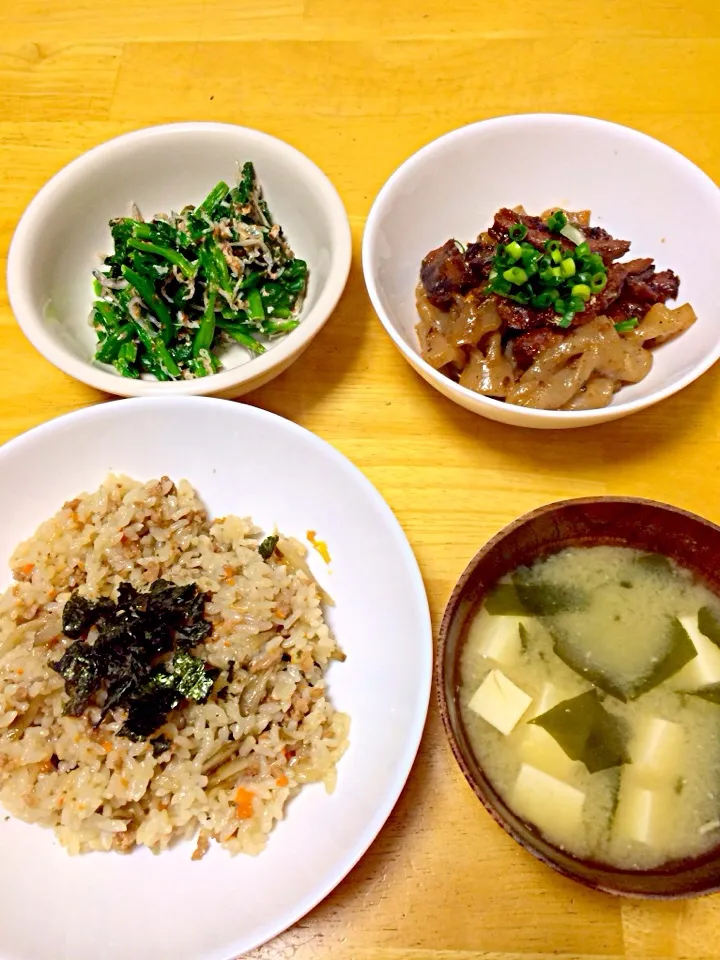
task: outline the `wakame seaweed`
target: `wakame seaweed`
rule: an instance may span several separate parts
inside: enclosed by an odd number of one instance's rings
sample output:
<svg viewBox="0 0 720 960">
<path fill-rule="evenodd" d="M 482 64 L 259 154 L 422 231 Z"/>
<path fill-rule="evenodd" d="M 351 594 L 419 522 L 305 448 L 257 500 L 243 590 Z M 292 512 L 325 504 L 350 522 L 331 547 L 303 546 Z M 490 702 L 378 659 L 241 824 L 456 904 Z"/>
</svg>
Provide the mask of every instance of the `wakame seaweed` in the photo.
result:
<svg viewBox="0 0 720 960">
<path fill-rule="evenodd" d="M 630 762 L 630 757 L 627 750 L 628 729 L 625 721 L 608 712 L 602 704 L 596 690 L 591 690 L 576 697 L 563 701 L 545 713 L 528 721 L 545 729 L 555 740 L 570 759 L 580 761 L 593 773 Z"/>
<path fill-rule="evenodd" d="M 63 633 L 74 640 L 60 659 L 49 664 L 64 678 L 68 700 L 64 713 L 77 716 L 97 702 L 97 694 L 105 692 L 101 720 L 112 708 L 121 707 L 127 711 L 127 718 L 120 733 L 133 739 L 146 739 L 164 722 L 168 713 L 186 699 L 202 702 L 207 699 L 218 672 L 189 651 L 212 634 L 212 625 L 204 616 L 206 597 L 194 583 L 179 586 L 159 578 L 143 593 L 127 583 L 120 584 L 117 602 L 107 598 L 91 601 L 74 592 L 63 609 Z M 88 632 L 93 627 L 98 631 L 94 643 L 88 643 Z"/>
<path fill-rule="evenodd" d="M 498 583 L 488 594 L 485 600 L 485 608 L 489 614 L 503 616 L 550 616 L 565 612 L 579 610 L 587 606 L 588 597 L 580 590 L 549 583 L 539 578 L 527 567 L 520 567 L 513 575 L 513 583 Z"/>
<path fill-rule="evenodd" d="M 701 633 L 717 646 L 720 647 L 720 620 L 717 616 L 710 608 L 705 606 L 700 609 L 698 613 L 698 627 Z"/>
<path fill-rule="evenodd" d="M 572 634 L 555 628 L 550 630 L 553 640 L 554 652 L 566 665 L 598 688 L 624 702 L 635 700 L 654 688 L 679 671 L 698 654 L 696 649 L 682 623 L 676 617 L 668 617 L 665 634 L 665 651 L 648 673 L 625 682 L 618 682 L 610 673 L 591 661 L 578 647 Z"/>
</svg>

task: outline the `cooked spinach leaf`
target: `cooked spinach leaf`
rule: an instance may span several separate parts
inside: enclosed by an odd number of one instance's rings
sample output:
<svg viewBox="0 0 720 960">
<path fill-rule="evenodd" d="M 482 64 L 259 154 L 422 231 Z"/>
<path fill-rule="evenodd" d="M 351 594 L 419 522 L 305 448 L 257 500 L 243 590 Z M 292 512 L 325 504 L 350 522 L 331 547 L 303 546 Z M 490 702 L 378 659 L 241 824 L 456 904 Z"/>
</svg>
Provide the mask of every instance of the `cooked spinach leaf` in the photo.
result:
<svg viewBox="0 0 720 960">
<path fill-rule="evenodd" d="M 698 627 L 701 633 L 717 646 L 720 647 L 720 620 L 709 607 L 702 607 L 698 613 Z"/>
<path fill-rule="evenodd" d="M 628 731 L 627 724 L 607 711 L 603 706 L 596 690 L 591 690 L 574 698 L 561 702 L 545 713 L 528 721 L 545 729 L 555 740 L 570 759 L 581 761 L 592 774 L 630 761 L 627 747 Z"/>
<path fill-rule="evenodd" d="M 258 547 L 258 552 L 262 558 L 262 559 L 267 561 L 272 555 L 280 537 L 276 535 L 270 535 L 261 542 Z"/>
<path fill-rule="evenodd" d="M 201 702 L 206 699 L 219 672 L 188 652 L 208 637 L 213 625 L 204 616 L 206 597 L 194 583 L 179 586 L 159 578 L 143 593 L 127 583 L 120 584 L 116 603 L 108 598 L 91 602 L 75 593 L 69 599 L 63 612 L 64 633 L 75 640 L 59 660 L 49 665 L 64 677 L 68 698 L 65 713 L 78 716 L 97 701 L 97 695 L 104 691 L 101 719 L 116 706 L 124 708 L 128 715 L 120 734 L 137 739 L 147 737 L 164 722 L 167 714 L 185 699 Z M 98 632 L 94 643 L 87 642 L 87 633 L 93 625 Z M 158 661 L 172 651 L 173 655 L 167 664 Z"/>
</svg>

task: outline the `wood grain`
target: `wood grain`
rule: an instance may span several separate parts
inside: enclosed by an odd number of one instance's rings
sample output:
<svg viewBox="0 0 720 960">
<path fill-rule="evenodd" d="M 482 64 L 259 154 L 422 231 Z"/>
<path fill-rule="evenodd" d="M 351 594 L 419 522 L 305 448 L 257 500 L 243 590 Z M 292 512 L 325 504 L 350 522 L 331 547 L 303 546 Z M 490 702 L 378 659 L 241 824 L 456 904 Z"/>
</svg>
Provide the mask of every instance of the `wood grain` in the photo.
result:
<svg viewBox="0 0 720 960">
<path fill-rule="evenodd" d="M 258 126 L 293 143 L 319 163 L 338 186 L 352 221 L 356 259 L 346 294 L 332 320 L 300 361 L 283 376 L 246 399 L 302 423 L 348 455 L 382 491 L 407 532 L 423 570 L 436 625 L 454 582 L 476 549 L 505 523 L 535 506 L 563 497 L 613 493 L 664 499 L 719 521 L 720 439 L 720 369 L 659 406 L 618 423 L 555 435 L 509 428 L 483 420 L 447 402 L 411 371 L 386 338 L 368 302 L 358 262 L 362 228 L 373 197 L 387 176 L 411 151 L 454 126 L 499 113 L 542 110 L 589 113 L 636 127 L 671 144 L 720 180 L 720 4 L 715 0 L 514 0 L 357 0 L 265 0 L 260 4 L 239 0 L 124 0 L 0 0 L 0 257 L 4 260 L 14 225 L 35 191 L 61 166 L 96 143 L 138 126 L 171 120 L 216 119 Z M 328 899 L 290 931 L 249 955 L 254 960 L 539 960 L 547 958 L 700 958 L 718 955 L 719 898 L 671 904 L 621 902 L 584 889 L 556 875 L 523 852 L 485 815 L 454 763 L 433 707 L 416 767 L 391 819 L 367 855 Z M 107 399 L 62 374 L 38 356 L 15 327 L 4 289 L 0 293 L 0 442 L 58 414 Z"/>
</svg>

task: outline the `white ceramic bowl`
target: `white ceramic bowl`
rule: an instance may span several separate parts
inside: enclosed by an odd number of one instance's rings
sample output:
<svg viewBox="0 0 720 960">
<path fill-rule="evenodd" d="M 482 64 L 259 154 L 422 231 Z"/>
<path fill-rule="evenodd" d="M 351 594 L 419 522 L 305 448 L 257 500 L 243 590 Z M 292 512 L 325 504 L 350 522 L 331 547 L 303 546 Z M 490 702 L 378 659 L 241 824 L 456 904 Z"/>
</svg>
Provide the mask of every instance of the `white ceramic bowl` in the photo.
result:
<svg viewBox="0 0 720 960">
<path fill-rule="evenodd" d="M 102 391 L 127 396 L 197 394 L 237 396 L 262 385 L 283 371 L 303 352 L 331 314 L 344 289 L 351 263 L 351 240 L 347 215 L 334 187 L 318 167 L 295 148 L 267 134 L 235 125 L 197 122 L 148 127 L 116 138 L 88 151 L 60 171 L 36 195 L 19 222 L 10 247 L 7 270 L 7 285 L 11 306 L 22 329 L 37 350 L 64 372 Z M 108 220 L 128 214 L 135 202 L 146 217 L 200 202 L 220 179 L 234 183 L 239 163 L 252 159 L 274 219 L 282 225 L 295 254 L 309 262 L 309 284 L 299 326 L 287 336 L 277 340 L 265 354 L 251 359 L 239 344 L 230 349 L 223 370 L 207 378 L 166 382 L 123 378 L 110 367 L 92 362 L 97 339 L 88 321 L 93 299 L 92 272 L 112 249 Z"/>
<path fill-rule="evenodd" d="M 432 668 L 432 639 L 428 606 L 419 569 L 403 531 L 380 495 L 352 464 L 323 441 L 287 420 L 247 405 L 207 398 L 157 397 L 96 405 L 51 421 L 0 448 L 0 503 L 5 504 L 0 532 L 0 589 L 9 585 L 7 562 L 13 547 L 70 498 L 96 488 L 110 470 L 144 480 L 164 474 L 193 483 L 212 515 L 247 514 L 266 530 L 277 528 L 302 539 L 311 528 L 329 545 L 330 567 L 311 549 L 307 561 L 336 604 L 325 613 L 348 659 L 330 668 L 327 682 L 335 706 L 351 715 L 350 747 L 339 763 L 337 787 L 331 795 L 319 783 L 303 787 L 269 837 L 267 848 L 256 857 L 231 855 L 215 845 L 200 862 L 192 862 L 193 841 L 183 842 L 156 857 L 143 847 L 126 856 L 102 852 L 70 858 L 48 830 L 0 815 L 0 960 L 230 960 L 248 952 L 301 917 L 340 881 L 371 843 L 396 802 L 415 757 L 427 710 Z"/>
<path fill-rule="evenodd" d="M 720 357 L 720 297 L 716 294 L 720 266 L 720 190 L 701 170 L 669 147 L 637 131 L 600 120 L 570 115 L 531 114 L 496 118 L 463 127 L 437 139 L 409 158 L 386 182 L 372 207 L 363 238 L 363 268 L 368 291 L 378 316 L 399 350 L 422 377 L 446 396 L 470 410 L 499 422 L 537 428 L 577 427 L 616 419 L 647 407 L 680 390 L 706 371 Z M 417 319 L 414 297 L 422 257 L 451 238 L 470 241 L 489 225 L 497 208 L 521 204 L 533 214 L 555 205 L 592 211 L 593 223 L 607 229 L 612 235 L 632 241 L 631 257 L 654 256 L 658 269 L 672 268 L 681 277 L 680 302 L 690 301 L 699 319 L 689 331 L 655 351 L 652 372 L 639 384 L 621 388 L 608 408 L 592 411 L 565 412 L 528 409 L 481 396 L 440 374 L 421 358 L 415 330 Z"/>
</svg>

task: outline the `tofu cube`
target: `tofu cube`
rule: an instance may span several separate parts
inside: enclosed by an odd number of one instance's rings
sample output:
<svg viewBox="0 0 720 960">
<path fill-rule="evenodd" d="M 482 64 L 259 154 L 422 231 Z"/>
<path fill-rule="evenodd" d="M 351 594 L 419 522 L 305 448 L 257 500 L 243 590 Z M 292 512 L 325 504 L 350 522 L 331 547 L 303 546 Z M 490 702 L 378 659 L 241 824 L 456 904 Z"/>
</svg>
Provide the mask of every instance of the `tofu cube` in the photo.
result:
<svg viewBox="0 0 720 960">
<path fill-rule="evenodd" d="M 533 767 L 562 780 L 567 779 L 571 776 L 575 762 L 569 758 L 556 741 L 547 731 L 540 727 L 524 723 L 512 736 L 517 737 L 516 750 L 519 759 Z"/>
<path fill-rule="evenodd" d="M 509 734 L 518 723 L 532 701 L 532 697 L 516 685 L 498 669 L 493 669 L 485 678 L 469 702 L 469 708 L 471 709 L 505 735 Z"/>
<path fill-rule="evenodd" d="M 635 775 L 651 783 L 668 784 L 675 779 L 682 764 L 683 750 L 683 731 L 680 725 L 660 718 L 647 716 L 641 718 L 636 724 L 630 744 L 630 754 Z"/>
<path fill-rule="evenodd" d="M 672 679 L 673 688 L 680 690 L 693 690 L 706 685 L 720 682 L 720 649 L 699 631 L 697 623 L 697 616 L 680 617 L 681 623 L 690 637 L 697 651 L 697 656 L 683 667 Z"/>
<path fill-rule="evenodd" d="M 521 642 L 519 628 L 526 618 L 514 616 L 497 616 L 491 615 L 483 608 L 479 615 L 474 620 L 468 635 L 468 645 L 476 649 L 481 656 L 491 659 L 499 665 L 510 666 L 517 662 L 521 654 Z"/>
<path fill-rule="evenodd" d="M 633 841 L 649 846 L 656 846 L 662 844 L 664 838 L 670 833 L 678 815 L 675 809 L 677 799 L 669 787 L 655 788 L 643 786 L 629 770 L 622 774 L 618 803 L 613 822 L 613 835 L 621 839 Z"/>
<path fill-rule="evenodd" d="M 545 682 L 542 687 L 538 696 L 534 699 L 531 711 L 529 713 L 529 718 L 535 718 L 547 712 L 561 702 L 575 695 L 573 692 L 566 692 L 552 682 Z"/>
<path fill-rule="evenodd" d="M 511 804 L 516 813 L 549 835 L 569 834 L 580 827 L 585 796 L 584 792 L 557 778 L 528 764 L 522 764 L 512 792 Z"/>
</svg>

